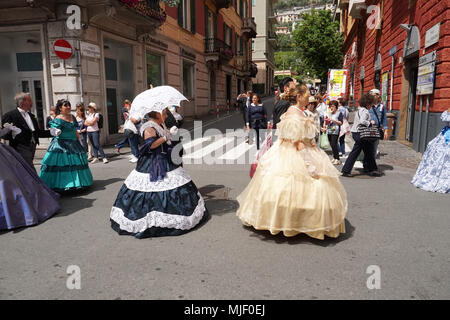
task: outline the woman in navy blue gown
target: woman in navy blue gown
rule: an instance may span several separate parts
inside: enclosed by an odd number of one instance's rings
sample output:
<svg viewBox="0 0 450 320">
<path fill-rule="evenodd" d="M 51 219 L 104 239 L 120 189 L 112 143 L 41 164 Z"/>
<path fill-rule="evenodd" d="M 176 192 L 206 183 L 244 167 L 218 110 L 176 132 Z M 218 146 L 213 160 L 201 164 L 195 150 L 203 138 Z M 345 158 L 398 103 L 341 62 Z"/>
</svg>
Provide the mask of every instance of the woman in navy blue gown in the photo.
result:
<svg viewBox="0 0 450 320">
<path fill-rule="evenodd" d="M 21 227 L 35 225 L 44 221 L 53 216 L 60 208 L 58 201 L 59 195 L 47 187 L 43 181 L 38 176 L 33 168 L 12 148 L 4 144 L 0 143 L 0 230 L 8 230 Z M 12 126 L 0 130 L 0 137 L 7 134 L 12 131 L 20 134 L 20 129 Z"/>
<path fill-rule="evenodd" d="M 136 168 L 129 175 L 121 188 L 110 213 L 111 227 L 120 234 L 132 235 L 139 238 L 180 235 L 186 233 L 207 219 L 208 213 L 203 199 L 188 173 L 180 165 L 172 163 L 170 154 L 171 148 L 170 133 L 162 127 L 167 110 L 163 110 L 162 115 L 158 112 L 153 111 L 148 114 L 150 120 L 142 125 L 140 130 L 145 142 L 141 148 Z"/>
<path fill-rule="evenodd" d="M 269 128 L 267 120 L 267 110 L 261 102 L 261 98 L 257 94 L 253 94 L 252 101 L 251 105 L 247 108 L 246 115 L 246 128 L 249 133 L 249 141 L 253 140 L 253 137 L 256 132 L 256 137 L 257 149 L 259 150 L 263 137 L 260 132 L 261 129 L 267 129 Z"/>
</svg>

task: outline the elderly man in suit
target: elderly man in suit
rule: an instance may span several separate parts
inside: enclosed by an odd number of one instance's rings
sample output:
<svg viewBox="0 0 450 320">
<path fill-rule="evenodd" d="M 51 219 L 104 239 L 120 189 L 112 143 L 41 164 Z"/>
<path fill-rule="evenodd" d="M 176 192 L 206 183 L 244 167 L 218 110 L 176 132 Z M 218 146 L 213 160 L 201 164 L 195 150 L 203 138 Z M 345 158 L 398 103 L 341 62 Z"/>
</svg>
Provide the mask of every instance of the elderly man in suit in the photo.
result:
<svg viewBox="0 0 450 320">
<path fill-rule="evenodd" d="M 15 100 L 17 108 L 5 114 L 2 119 L 2 127 L 7 123 L 11 124 L 21 129 L 21 133 L 13 137 L 11 133 L 3 138 L 9 141 L 10 146 L 16 150 L 25 160 L 28 163 L 34 168 L 33 163 L 33 159 L 35 154 L 36 146 L 39 145 L 39 137 L 51 137 L 50 130 L 41 130 L 39 129 L 36 117 L 30 111 L 32 107 L 32 100 L 30 94 L 21 92 L 15 95 Z M 53 135 L 57 135 L 57 133 L 53 131 Z"/>
</svg>

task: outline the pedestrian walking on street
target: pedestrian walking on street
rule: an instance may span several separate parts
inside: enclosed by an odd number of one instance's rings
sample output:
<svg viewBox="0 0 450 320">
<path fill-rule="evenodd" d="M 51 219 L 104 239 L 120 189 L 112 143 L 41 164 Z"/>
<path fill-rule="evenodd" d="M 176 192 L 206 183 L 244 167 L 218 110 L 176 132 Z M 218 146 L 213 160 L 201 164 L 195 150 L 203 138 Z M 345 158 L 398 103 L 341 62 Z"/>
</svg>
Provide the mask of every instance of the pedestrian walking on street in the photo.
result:
<svg viewBox="0 0 450 320">
<path fill-rule="evenodd" d="M 85 121 L 85 125 L 87 126 L 87 131 L 89 140 L 92 144 L 94 156 L 92 160 L 92 164 L 93 164 L 99 161 L 98 154 L 99 152 L 104 164 L 109 162 L 105 155 L 102 147 L 100 143 L 100 129 L 101 129 L 99 125 L 100 121 L 100 115 L 97 111 L 97 107 L 94 102 L 90 102 L 88 106 L 89 111 L 89 115 L 87 117 Z"/>
<path fill-rule="evenodd" d="M 0 141 L 0 161 L 1 165 L 0 176 L 0 230 L 6 230 L 38 224 L 52 217 L 60 208 L 59 201 L 59 195 L 46 186 L 46 185 L 38 176 L 36 172 L 22 156 L 13 148 L 3 144 Z M 21 133 L 21 129 L 9 124 L 5 125 L 3 129 L 0 128 L 0 138 L 9 135 L 16 136 Z"/>
<path fill-rule="evenodd" d="M 381 100 L 380 91 L 379 89 L 373 89 L 369 92 L 374 98 L 373 107 L 369 110 L 371 118 L 374 122 L 374 126 L 379 127 L 383 132 L 383 136 L 380 138 L 386 140 L 388 139 L 388 133 L 387 112 L 385 107 Z M 374 143 L 374 153 L 376 159 L 377 153 L 379 142 L 378 138 Z"/>
<path fill-rule="evenodd" d="M 244 225 L 253 227 L 258 230 L 269 230 L 273 235 L 283 232 L 284 236 L 290 237 L 304 232 L 311 237 L 323 240 L 325 236 L 336 237 L 345 232 L 345 218 L 348 204 L 345 190 L 339 179 L 339 173 L 330 161 L 326 153 L 316 146 L 315 140 L 318 130 L 316 121 L 311 117 L 306 116 L 302 110 L 309 102 L 309 91 L 306 85 L 300 84 L 289 90 L 285 99 L 297 101 L 281 117 L 277 131 L 279 138 L 260 160 L 256 169 L 255 174 L 247 187 L 237 198 L 240 207 L 236 213 Z"/>
<path fill-rule="evenodd" d="M 354 122 L 351 130 L 353 139 L 354 139 L 355 143 L 342 169 L 342 175 L 348 177 L 352 177 L 351 172 L 356 161 L 361 151 L 364 151 L 364 171 L 372 176 L 380 176 L 374 155 L 373 149 L 374 147 L 374 142 L 360 138 L 359 130 L 365 127 L 368 127 L 375 124 L 375 120 L 371 120 L 369 110 L 372 106 L 373 101 L 373 97 L 370 93 L 366 93 L 359 101 L 359 106 L 356 111 Z"/>
<path fill-rule="evenodd" d="M 339 156 L 339 147 L 338 142 L 340 131 L 340 127 L 343 123 L 343 117 L 342 113 L 338 112 L 338 101 L 332 100 L 330 103 L 330 113 L 329 117 L 325 117 L 324 121 L 325 127 L 324 125 L 323 131 L 327 133 L 328 138 L 330 145 L 332 149 L 333 157 L 332 163 L 336 165 L 340 165 L 341 163 Z"/>
<path fill-rule="evenodd" d="M 121 114 L 121 127 L 123 127 L 126 121 L 129 117 L 129 110 L 131 107 L 131 101 L 127 99 L 124 102 L 124 106 L 122 107 Z M 117 153 L 120 154 L 120 149 L 124 147 L 125 145 L 129 144 L 129 140 L 127 136 L 126 137 L 125 132 L 123 132 L 124 136 L 124 138 L 118 143 L 115 146 Z"/>
<path fill-rule="evenodd" d="M 45 155 L 41 163 L 40 177 L 49 188 L 59 192 L 63 191 L 83 189 L 92 185 L 93 179 L 88 163 L 86 151 L 80 143 L 77 131 L 77 120 L 71 113 L 71 105 L 69 101 L 65 100 L 58 100 L 56 107 L 56 118 L 50 122 L 51 128 L 57 131 L 49 146 Z"/>
<path fill-rule="evenodd" d="M 85 108 L 83 103 L 78 103 L 76 106 L 76 113 L 77 127 L 76 127 L 79 137 L 80 142 L 83 148 L 85 149 L 86 153 L 88 152 L 87 133 L 87 128 L 85 124 L 86 116 Z"/>
<path fill-rule="evenodd" d="M 125 102 L 125 107 L 127 111 L 124 115 L 126 119 L 124 125 L 124 135 L 127 139 L 131 149 L 131 153 L 129 161 L 135 164 L 138 160 L 139 152 L 139 127 L 141 123 L 141 119 L 137 119 L 129 115 L 131 107 L 131 103 L 127 99 Z M 118 151 L 121 146 L 117 145 Z"/>
<path fill-rule="evenodd" d="M 349 112 L 347 104 L 347 101 L 341 98 L 339 100 L 338 98 L 339 104 L 338 112 L 340 112 L 343 116 L 343 122 L 340 128 L 339 139 L 339 150 L 340 156 L 345 156 L 346 153 L 345 148 L 345 139 L 346 135 L 351 133 L 351 127 L 348 121 L 349 117 Z"/>
<path fill-rule="evenodd" d="M 261 144 L 264 138 L 260 130 L 269 129 L 269 125 L 267 119 L 267 111 L 265 107 L 262 103 L 261 98 L 257 94 L 253 94 L 252 99 L 252 103 L 248 109 L 247 107 L 246 122 L 246 128 L 249 133 L 249 144 L 254 140 L 255 133 L 256 135 L 256 140 L 257 150 L 259 150 Z"/>
<path fill-rule="evenodd" d="M 140 131 L 144 139 L 144 143 L 140 150 L 139 160 L 136 167 L 127 178 L 122 186 L 111 210 L 110 215 L 111 227 L 121 235 L 132 235 L 138 238 L 142 238 L 166 236 L 177 236 L 188 232 L 207 219 L 209 215 L 203 199 L 188 173 L 179 165 L 172 162 L 169 150 L 171 136 L 169 132 L 162 127 L 167 115 L 167 108 L 160 113 L 152 110 L 148 115 L 150 119 L 142 125 Z"/>
<path fill-rule="evenodd" d="M 443 193 L 450 193 L 450 108 L 441 114 L 441 119 L 444 123 L 445 126 L 439 134 L 432 140 L 428 144 L 416 173 L 411 182 L 415 186 L 423 190 L 427 191 Z"/>
</svg>

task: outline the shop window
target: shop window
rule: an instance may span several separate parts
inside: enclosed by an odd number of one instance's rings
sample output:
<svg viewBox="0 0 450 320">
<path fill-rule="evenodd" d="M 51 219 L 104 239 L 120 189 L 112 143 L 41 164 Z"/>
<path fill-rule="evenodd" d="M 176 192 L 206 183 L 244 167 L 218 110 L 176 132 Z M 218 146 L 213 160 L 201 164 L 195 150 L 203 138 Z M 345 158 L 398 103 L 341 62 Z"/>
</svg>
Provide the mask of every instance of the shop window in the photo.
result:
<svg viewBox="0 0 450 320">
<path fill-rule="evenodd" d="M 159 86 L 164 84 L 164 56 L 156 55 L 149 52 L 147 52 L 147 58 L 146 56 L 147 64 L 147 87 L 149 88 L 150 86 L 154 87 Z"/>
<path fill-rule="evenodd" d="M 189 99 L 194 97 L 193 89 L 194 87 L 194 64 L 190 63 L 186 61 L 183 61 L 183 94 Z"/>
<path fill-rule="evenodd" d="M 43 71 L 42 57 L 42 53 L 40 52 L 30 52 L 28 53 L 16 53 L 17 64 L 17 68 L 18 72 L 42 71 Z"/>
</svg>

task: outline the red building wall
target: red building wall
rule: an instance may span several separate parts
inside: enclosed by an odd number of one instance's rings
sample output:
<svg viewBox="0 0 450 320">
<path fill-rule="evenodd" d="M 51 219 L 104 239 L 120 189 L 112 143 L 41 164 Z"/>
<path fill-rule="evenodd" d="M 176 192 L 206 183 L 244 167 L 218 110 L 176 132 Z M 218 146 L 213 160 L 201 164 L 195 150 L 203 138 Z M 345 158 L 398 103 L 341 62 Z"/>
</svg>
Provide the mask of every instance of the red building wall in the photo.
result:
<svg viewBox="0 0 450 320">
<path fill-rule="evenodd" d="M 420 31 L 420 48 L 419 57 L 437 49 L 438 61 L 436 68 L 436 81 L 434 94 L 430 99 L 430 112 L 442 112 L 450 106 L 450 13 L 449 0 L 418 0 L 408 9 L 409 0 L 385 0 L 382 17 L 382 29 L 373 31 L 367 28 L 365 19 L 359 22 L 357 30 L 346 42 L 345 52 L 348 56 L 344 68 L 350 69 L 350 64 L 355 62 L 355 79 L 354 83 L 355 99 L 358 100 L 361 95 L 360 73 L 361 67 L 365 66 L 364 89 L 365 93 L 374 87 L 374 62 L 379 49 L 382 57 L 382 66 L 381 73 L 391 70 L 391 58 L 388 51 L 393 47 L 397 46 L 397 53 L 395 54 L 393 98 L 392 109 L 400 110 L 402 94 L 403 69 L 406 61 L 399 62 L 399 58 L 403 56 L 403 51 L 407 33 L 398 26 L 403 23 L 416 25 Z M 426 31 L 440 21 L 440 38 L 438 43 L 424 50 Z M 355 40 L 359 44 L 355 58 L 351 58 L 352 45 Z M 366 1 L 366 5 L 375 4 L 381 6 L 382 0 Z M 349 93 L 351 83 L 347 82 L 347 93 Z M 416 109 L 419 109 L 419 98 L 417 102 Z"/>
</svg>

